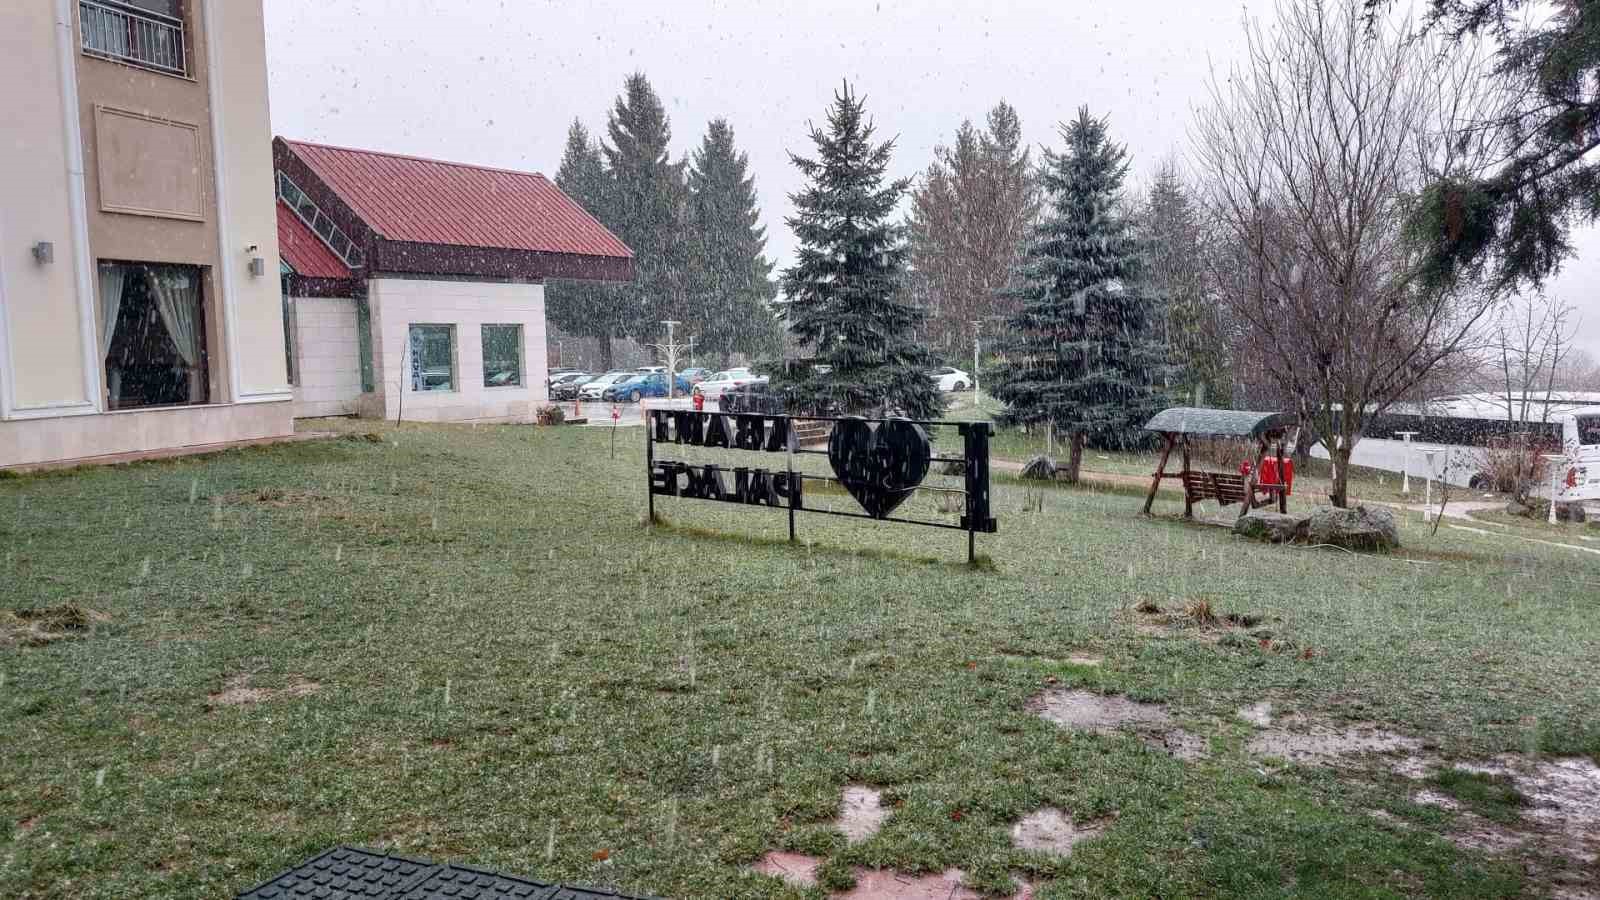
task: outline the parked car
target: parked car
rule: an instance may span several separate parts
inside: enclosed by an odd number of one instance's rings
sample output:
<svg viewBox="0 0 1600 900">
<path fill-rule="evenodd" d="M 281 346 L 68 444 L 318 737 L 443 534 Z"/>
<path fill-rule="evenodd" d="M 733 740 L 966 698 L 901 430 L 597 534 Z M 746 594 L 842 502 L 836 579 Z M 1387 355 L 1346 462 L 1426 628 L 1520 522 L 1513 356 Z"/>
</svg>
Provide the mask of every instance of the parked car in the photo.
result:
<svg viewBox="0 0 1600 900">
<path fill-rule="evenodd" d="M 656 373 L 637 374 L 627 380 L 615 383 L 605 388 L 600 396 L 603 402 L 637 402 L 645 398 L 667 397 L 667 375 L 663 372 Z M 674 376 L 675 392 L 680 396 L 687 396 L 691 388 L 687 381 L 680 377 Z"/>
<path fill-rule="evenodd" d="M 703 397 L 705 403 L 717 402 L 725 390 L 756 380 L 756 376 L 747 368 L 736 368 L 715 373 L 694 387 L 693 392 Z"/>
<path fill-rule="evenodd" d="M 640 374 L 664 373 L 668 368 L 664 366 L 639 366 L 633 372 Z"/>
<path fill-rule="evenodd" d="M 605 389 L 619 382 L 624 381 L 637 375 L 636 372 L 616 370 L 601 375 L 583 385 L 579 390 L 578 398 L 582 400 L 600 400 Z"/>
<path fill-rule="evenodd" d="M 733 388 L 724 390 L 719 397 L 719 411 L 731 413 L 751 413 L 769 415 L 784 415 L 787 411 L 786 398 L 765 379 L 758 379 Z"/>
<path fill-rule="evenodd" d="M 562 376 L 579 372 L 578 368 L 570 367 L 556 367 L 548 370 L 547 374 L 548 384 L 552 385 Z"/>
<path fill-rule="evenodd" d="M 599 376 L 583 373 L 574 373 L 558 380 L 549 388 L 549 395 L 552 400 L 573 400 L 577 398 L 580 389 Z"/>
<path fill-rule="evenodd" d="M 958 392 L 968 390 L 974 381 L 968 373 L 961 370 L 949 367 L 942 367 L 928 374 L 936 382 L 939 392 Z"/>
<path fill-rule="evenodd" d="M 687 380 L 692 384 L 697 384 L 705 380 L 713 374 L 712 370 L 702 367 L 691 367 L 678 372 L 679 376 Z"/>
</svg>

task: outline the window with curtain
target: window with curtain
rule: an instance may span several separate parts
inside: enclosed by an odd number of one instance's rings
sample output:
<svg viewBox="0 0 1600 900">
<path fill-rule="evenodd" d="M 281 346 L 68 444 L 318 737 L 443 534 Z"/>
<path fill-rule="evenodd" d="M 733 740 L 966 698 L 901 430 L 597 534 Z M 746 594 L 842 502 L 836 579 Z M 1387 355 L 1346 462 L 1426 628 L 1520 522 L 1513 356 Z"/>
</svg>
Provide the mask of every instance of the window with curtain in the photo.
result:
<svg viewBox="0 0 1600 900">
<path fill-rule="evenodd" d="M 104 363 L 107 409 L 119 409 L 209 403 L 208 353 L 202 267 L 192 266 L 110 261 L 99 264 L 97 274 L 99 348 Z"/>
<path fill-rule="evenodd" d="M 442 324 L 412 324 L 409 329 L 408 366 L 411 387 L 412 391 L 452 391 L 456 389 L 455 338 L 455 326 Z"/>
<path fill-rule="evenodd" d="M 523 382 L 521 361 L 523 352 L 523 327 L 516 324 L 487 324 L 481 326 L 483 369 L 483 386 L 488 387 L 522 386 Z"/>
</svg>

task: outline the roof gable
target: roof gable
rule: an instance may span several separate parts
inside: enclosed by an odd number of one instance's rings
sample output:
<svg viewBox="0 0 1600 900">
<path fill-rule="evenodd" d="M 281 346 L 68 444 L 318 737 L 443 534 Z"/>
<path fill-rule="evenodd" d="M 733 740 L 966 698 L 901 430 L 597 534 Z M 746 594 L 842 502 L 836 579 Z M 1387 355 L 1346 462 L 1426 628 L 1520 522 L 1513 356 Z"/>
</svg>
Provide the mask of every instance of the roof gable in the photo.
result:
<svg viewBox="0 0 1600 900">
<path fill-rule="evenodd" d="M 516 251 L 631 261 L 632 251 L 585 210 L 542 175 L 281 139 L 286 147 L 379 237 L 391 242 L 498 251 Z"/>
</svg>

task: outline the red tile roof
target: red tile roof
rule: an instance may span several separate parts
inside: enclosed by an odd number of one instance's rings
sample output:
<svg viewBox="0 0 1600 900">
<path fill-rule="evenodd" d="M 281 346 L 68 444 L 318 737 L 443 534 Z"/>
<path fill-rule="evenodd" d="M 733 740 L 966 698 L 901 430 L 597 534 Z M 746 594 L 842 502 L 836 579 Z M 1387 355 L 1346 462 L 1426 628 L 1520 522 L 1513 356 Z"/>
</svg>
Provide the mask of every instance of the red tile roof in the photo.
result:
<svg viewBox="0 0 1600 900">
<path fill-rule="evenodd" d="M 369 151 L 284 140 L 289 149 L 382 238 L 395 241 L 631 259 L 633 251 L 542 175 Z"/>
<path fill-rule="evenodd" d="M 280 257 L 301 276 L 313 278 L 347 279 L 352 277 L 352 272 L 316 235 L 281 198 L 277 204 L 277 231 Z"/>
</svg>

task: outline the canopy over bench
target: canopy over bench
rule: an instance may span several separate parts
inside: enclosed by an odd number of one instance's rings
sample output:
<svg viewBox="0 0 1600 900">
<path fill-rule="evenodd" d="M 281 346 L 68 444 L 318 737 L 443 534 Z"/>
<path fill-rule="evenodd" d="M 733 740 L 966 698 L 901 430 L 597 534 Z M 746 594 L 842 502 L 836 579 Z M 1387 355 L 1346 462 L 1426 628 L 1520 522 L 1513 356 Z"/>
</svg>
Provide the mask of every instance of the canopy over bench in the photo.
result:
<svg viewBox="0 0 1600 900">
<path fill-rule="evenodd" d="M 1286 433 L 1300 426 L 1295 413 L 1239 411 L 1202 408 L 1177 407 L 1164 410 L 1151 419 L 1144 429 L 1163 435 L 1163 448 L 1143 509 L 1149 515 L 1162 478 L 1178 479 L 1185 489 L 1185 518 L 1192 517 L 1194 504 L 1207 499 L 1214 500 L 1220 505 L 1241 504 L 1241 517 L 1253 509 L 1269 505 L 1276 499 L 1280 513 L 1287 510 L 1288 479 L 1280 474 L 1274 484 L 1259 484 L 1258 480 L 1270 446 L 1275 449 L 1278 473 L 1286 473 L 1284 450 Z M 1190 436 L 1250 439 L 1257 443 L 1257 451 L 1253 465 L 1247 474 L 1198 470 L 1191 468 Z M 1180 448 L 1182 469 L 1174 474 L 1165 470 L 1174 447 Z"/>
</svg>

